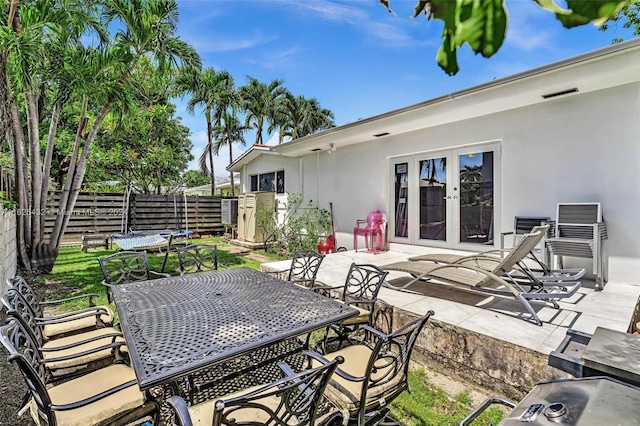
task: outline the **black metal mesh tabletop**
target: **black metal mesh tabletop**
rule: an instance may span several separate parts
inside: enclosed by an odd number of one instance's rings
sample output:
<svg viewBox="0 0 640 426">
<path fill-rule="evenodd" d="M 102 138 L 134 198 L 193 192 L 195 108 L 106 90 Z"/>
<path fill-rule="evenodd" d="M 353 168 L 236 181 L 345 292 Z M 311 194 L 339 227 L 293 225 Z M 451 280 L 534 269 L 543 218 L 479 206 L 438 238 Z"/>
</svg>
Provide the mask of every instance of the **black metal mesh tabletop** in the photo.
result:
<svg viewBox="0 0 640 426">
<path fill-rule="evenodd" d="M 355 310 L 325 297 L 263 273 L 247 268 L 220 270 L 113 286 L 112 291 L 131 358 L 141 390 L 168 383 L 201 369 L 289 338 L 301 335 L 355 315 Z"/>
</svg>

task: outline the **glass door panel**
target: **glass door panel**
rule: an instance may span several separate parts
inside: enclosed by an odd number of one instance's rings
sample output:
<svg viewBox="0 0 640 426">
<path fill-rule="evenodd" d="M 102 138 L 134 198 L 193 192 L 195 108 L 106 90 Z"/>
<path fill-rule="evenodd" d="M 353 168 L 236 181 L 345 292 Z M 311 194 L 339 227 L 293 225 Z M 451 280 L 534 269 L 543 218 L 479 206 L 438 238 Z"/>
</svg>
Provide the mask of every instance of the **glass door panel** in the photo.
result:
<svg viewBox="0 0 640 426">
<path fill-rule="evenodd" d="M 395 206 L 394 235 L 397 237 L 408 237 L 408 190 L 409 180 L 408 163 L 399 163 L 395 164 L 394 177 L 394 194 Z"/>
<path fill-rule="evenodd" d="M 458 155 L 459 205 L 459 243 L 486 244 L 493 242 L 494 213 L 494 151 L 474 152 Z"/>
<path fill-rule="evenodd" d="M 429 240 L 446 241 L 447 237 L 447 164 L 446 157 L 439 157 L 419 161 L 419 238 Z"/>
</svg>

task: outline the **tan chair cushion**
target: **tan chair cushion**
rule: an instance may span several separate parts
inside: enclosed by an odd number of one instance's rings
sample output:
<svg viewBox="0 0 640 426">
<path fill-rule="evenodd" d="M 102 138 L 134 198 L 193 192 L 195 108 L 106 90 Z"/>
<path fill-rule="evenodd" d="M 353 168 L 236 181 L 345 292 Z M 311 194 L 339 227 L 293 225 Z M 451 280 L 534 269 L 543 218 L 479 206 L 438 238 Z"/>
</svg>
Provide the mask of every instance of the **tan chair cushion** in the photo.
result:
<svg viewBox="0 0 640 426">
<path fill-rule="evenodd" d="M 90 317 L 74 319 L 74 317 L 70 316 L 67 321 L 61 323 L 51 324 L 46 324 L 44 327 L 44 337 L 48 339 L 56 336 L 62 334 L 74 332 L 80 330 L 94 328 L 97 326 L 96 315 Z M 113 311 L 108 306 L 100 306 L 100 308 L 106 309 L 107 313 L 100 316 L 101 319 L 104 324 L 112 324 L 114 319 Z"/>
<path fill-rule="evenodd" d="M 46 366 L 51 369 L 69 368 L 84 365 L 93 362 L 112 357 L 112 349 L 111 348 L 78 357 L 68 360 L 47 363 Z M 47 342 L 43 345 L 43 349 L 49 349 L 79 342 L 90 338 L 117 332 L 114 328 L 109 327 L 95 330 L 90 332 L 73 335 L 57 339 Z M 88 350 L 102 346 L 107 345 L 113 341 L 113 337 L 104 337 L 104 338 L 67 349 L 56 351 L 44 351 L 43 356 L 44 360 L 77 354 Z M 124 341 L 123 337 L 117 337 L 115 341 Z"/>
<path fill-rule="evenodd" d="M 345 319 L 343 322 L 344 325 L 367 324 L 368 324 L 371 312 L 367 310 L 354 305 L 349 306 L 358 310 L 358 315 Z"/>
<path fill-rule="evenodd" d="M 53 404 L 66 404 L 79 401 L 122 384 L 131 380 L 136 380 L 135 372 L 131 368 L 121 364 L 115 364 L 53 387 L 48 390 L 50 398 Z M 94 425 L 118 415 L 132 410 L 143 405 L 145 401 L 144 395 L 140 390 L 136 383 L 112 395 L 80 408 L 64 411 L 55 412 L 58 425 L 71 426 L 79 426 Z M 33 399 L 30 403 L 31 414 L 36 424 L 40 424 L 37 414 L 37 406 Z"/>
<path fill-rule="evenodd" d="M 325 396 L 340 408 L 345 409 L 352 413 L 359 410 L 362 391 L 363 382 L 353 382 L 341 377 L 334 373 L 328 386 L 325 391 Z M 353 345 L 325 355 L 326 359 L 332 360 L 339 356 L 344 357 L 344 362 L 337 367 L 339 369 L 355 377 L 363 377 L 369 360 L 372 354 L 372 350 L 368 347 L 364 345 Z M 367 396 L 365 407 L 368 407 L 382 403 L 386 404 L 385 396 L 390 391 L 402 384 L 404 376 L 400 373 L 388 383 L 376 387 L 367 391 Z M 370 377 L 375 380 L 384 376 L 390 372 L 390 366 L 376 370 Z M 314 360 L 311 367 L 318 367 L 320 363 Z M 382 359 L 376 362 L 380 364 L 385 363 Z"/>
<path fill-rule="evenodd" d="M 189 407 L 189 411 L 193 425 L 202 425 L 211 426 L 216 401 L 221 400 L 226 400 L 248 394 L 260 388 L 262 386 L 257 386 L 218 398 L 206 401 L 206 402 Z M 237 422 L 246 421 L 254 421 L 260 423 L 264 423 L 270 420 L 270 416 L 262 410 L 255 408 L 243 408 L 234 410 L 232 416 Z M 254 402 L 275 410 L 280 402 L 280 398 L 276 396 L 272 396 L 255 400 Z M 295 419 L 290 420 L 295 421 Z"/>
</svg>

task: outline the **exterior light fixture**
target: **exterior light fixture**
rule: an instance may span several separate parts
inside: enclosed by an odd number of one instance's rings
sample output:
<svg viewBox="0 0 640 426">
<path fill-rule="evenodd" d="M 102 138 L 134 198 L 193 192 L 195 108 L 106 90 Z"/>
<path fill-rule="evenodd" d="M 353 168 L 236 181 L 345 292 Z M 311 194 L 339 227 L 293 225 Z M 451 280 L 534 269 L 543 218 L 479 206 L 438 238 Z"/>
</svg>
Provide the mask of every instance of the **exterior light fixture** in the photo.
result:
<svg viewBox="0 0 640 426">
<path fill-rule="evenodd" d="M 336 151 L 336 146 L 335 148 L 334 143 L 330 143 L 329 146 L 330 147 L 328 151 L 329 154 L 331 154 L 331 153 Z"/>
</svg>

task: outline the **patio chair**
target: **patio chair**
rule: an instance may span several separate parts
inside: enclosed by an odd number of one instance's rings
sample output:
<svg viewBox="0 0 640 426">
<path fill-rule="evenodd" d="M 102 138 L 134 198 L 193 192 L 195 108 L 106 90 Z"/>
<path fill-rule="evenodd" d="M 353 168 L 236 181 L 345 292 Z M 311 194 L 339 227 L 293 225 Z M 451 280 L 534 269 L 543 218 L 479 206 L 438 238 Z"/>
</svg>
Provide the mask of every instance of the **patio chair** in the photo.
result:
<svg viewBox="0 0 640 426">
<path fill-rule="evenodd" d="M 2 303 L 7 309 L 7 316 L 14 319 L 23 334 L 28 336 L 33 343 L 33 350 L 37 351 L 43 366 L 43 378 L 46 384 L 89 372 L 124 359 L 122 352 L 124 342 L 124 338 L 121 332 L 111 327 L 106 327 L 50 340 L 44 334 L 44 326 L 35 315 L 29 304 L 16 289 L 11 288 L 2 297 Z"/>
<path fill-rule="evenodd" d="M 218 270 L 218 265 L 217 246 L 212 244 L 193 244 L 186 246 L 177 248 L 176 250 L 179 261 L 179 267 L 181 275 L 189 273 L 200 272 L 214 270 Z"/>
<path fill-rule="evenodd" d="M 289 268 L 277 271 L 265 271 L 266 273 L 275 275 L 284 280 L 305 288 L 310 288 L 314 287 L 318 271 L 325 255 L 311 250 L 301 250 L 295 252 Z"/>
<path fill-rule="evenodd" d="M 531 232 L 535 227 L 539 227 L 551 223 L 551 217 L 514 216 L 514 226 L 513 231 L 505 232 L 501 233 L 501 243 L 500 248 L 503 249 L 505 248 L 505 236 L 509 235 L 513 235 L 513 244 L 514 246 L 518 238 L 518 237 Z"/>
<path fill-rule="evenodd" d="M 521 260 L 516 263 L 517 268 L 524 274 L 524 279 L 542 283 L 548 282 L 569 281 L 573 281 L 581 278 L 586 272 L 586 268 L 562 269 L 552 269 L 535 255 L 534 251 L 540 241 L 542 241 L 548 235 L 551 225 L 547 224 L 546 225 L 534 226 L 529 233 L 539 233 L 533 249 Z M 513 249 L 495 249 L 471 255 L 462 255 L 438 253 L 415 256 L 408 259 L 410 261 L 427 261 L 442 264 L 449 264 L 462 263 L 472 259 L 477 261 L 478 265 L 490 270 L 494 268 L 495 262 L 494 257 L 502 257 Z M 527 260 L 532 261 L 535 266 L 531 267 L 527 264 Z M 518 275 L 512 274 L 513 279 Z M 490 257 L 484 261 L 485 257 Z"/>
<path fill-rule="evenodd" d="M 580 287 L 582 283 L 573 281 L 545 282 L 532 280 L 525 283 L 518 277 L 514 277 L 511 272 L 516 266 L 537 244 L 542 231 L 538 231 L 523 236 L 512 250 L 507 253 L 504 258 L 485 256 L 474 257 L 452 264 L 436 264 L 425 262 L 407 261 L 384 265 L 380 268 L 389 271 L 399 271 L 411 274 L 415 279 L 401 286 L 397 286 L 387 283 L 387 287 L 399 290 L 406 289 L 418 280 L 430 283 L 449 285 L 463 289 L 495 296 L 512 297 L 521 302 L 537 325 L 542 326 L 542 323 L 528 300 L 542 300 L 551 302 L 554 308 L 559 309 L 556 299 L 571 297 Z M 523 290 L 524 284 L 530 287 L 528 291 Z"/>
<path fill-rule="evenodd" d="M 337 357 L 331 361 L 318 362 L 315 367 L 296 373 L 284 362 L 277 363 L 283 374 L 283 378 L 269 384 L 253 387 L 242 392 L 225 396 L 188 407 L 182 398 L 175 396 L 168 400 L 173 413 L 176 426 L 190 426 L 196 424 L 220 426 L 218 425 L 283 425 L 294 424 L 300 426 L 332 423 L 343 418 L 340 413 L 329 413 L 324 416 L 318 416 L 318 410 L 325 388 L 337 365 L 344 360 Z M 319 355 L 305 352 L 311 356 L 319 357 Z"/>
<path fill-rule="evenodd" d="M 338 366 L 325 392 L 326 397 L 338 407 L 349 413 L 349 424 L 365 425 L 378 424 L 383 421 L 385 425 L 398 423 L 388 417 L 389 404 L 408 388 L 408 371 L 411 354 L 419 334 L 434 312 L 430 310 L 422 317 L 389 334 L 385 334 L 375 328 L 367 326 L 362 327 L 374 337 L 370 343 L 351 345 L 337 351 L 318 356 L 312 362 L 312 366 L 342 357 L 345 361 Z"/>
<path fill-rule="evenodd" d="M 334 324 L 326 328 L 324 337 L 322 341 L 323 349 L 326 350 L 328 343 L 337 342 L 338 349 L 342 342 L 350 342 L 349 336 L 357 332 L 361 325 L 372 325 L 374 311 L 379 291 L 387 276 L 388 272 L 382 270 L 376 266 L 368 264 L 358 264 L 352 263 L 343 286 L 331 287 L 316 287 L 314 291 L 330 296 L 332 290 L 338 289 L 342 289 L 340 300 L 359 311 L 358 315 L 347 319 L 339 324 Z M 336 336 L 330 337 L 332 331 Z"/>
<path fill-rule="evenodd" d="M 121 251 L 105 257 L 98 258 L 104 278 L 102 282 L 107 288 L 108 303 L 112 303 L 112 297 L 110 287 L 116 285 L 138 281 L 143 281 L 155 278 L 168 277 L 171 275 L 164 273 L 156 272 L 149 269 L 148 256 L 146 251 Z"/>
<path fill-rule="evenodd" d="M 49 339 L 44 333 L 45 326 L 40 318 L 36 317 L 28 302 L 23 298 L 21 294 L 12 288 L 7 291 L 1 298 L 2 304 L 6 308 L 7 316 L 15 319 L 35 343 L 48 373 L 46 379 L 53 381 L 90 371 L 124 358 L 120 351 L 123 347 L 124 339 L 121 332 L 112 327 L 105 327 L 86 331 L 65 336 L 55 336 Z"/>
<path fill-rule="evenodd" d="M 557 218 L 555 226 L 555 236 L 545 240 L 545 254 L 557 257 L 559 268 L 563 268 L 563 256 L 567 256 L 583 258 L 591 258 L 593 262 L 593 272 L 596 278 L 596 290 L 602 290 L 607 280 L 606 261 L 604 242 L 608 237 L 606 224 L 604 220 L 600 203 L 557 203 Z"/>
<path fill-rule="evenodd" d="M 68 426 L 126 424 L 148 416 L 152 416 L 154 424 L 159 424 L 159 405 L 139 390 L 134 370 L 125 364 L 113 364 L 82 376 L 51 386 L 46 384 L 43 374 L 43 364 L 32 340 L 17 324 L 16 319 L 12 319 L 0 329 L 0 342 L 9 353 L 8 361 L 17 365 L 25 381 L 28 391 L 22 411 L 28 410 L 35 425 Z"/>
<path fill-rule="evenodd" d="M 19 292 L 31 307 L 35 316 L 43 325 L 43 331 L 44 337 L 48 339 L 104 327 L 113 325 L 114 315 L 112 310 L 107 306 L 95 306 L 93 298 L 99 296 L 93 293 L 74 296 L 69 298 L 39 302 L 33 290 L 22 276 L 16 276 L 6 280 L 7 288 L 12 288 Z M 45 315 L 43 307 L 48 306 L 57 306 L 67 301 L 84 299 L 88 298 L 89 308 L 55 315 Z"/>
<path fill-rule="evenodd" d="M 368 214 L 367 219 L 357 219 L 356 224 L 353 230 L 354 240 L 354 250 L 357 251 L 357 240 L 358 236 L 363 236 L 365 239 L 365 245 L 367 250 L 371 250 L 375 255 L 379 251 L 385 251 L 384 238 L 386 231 L 386 216 L 378 210 L 373 210 Z"/>
</svg>

